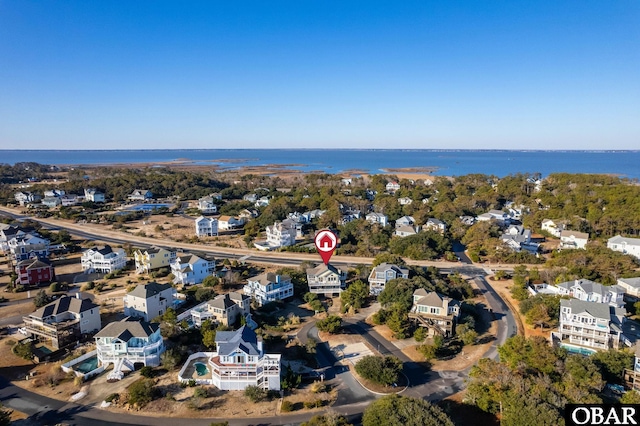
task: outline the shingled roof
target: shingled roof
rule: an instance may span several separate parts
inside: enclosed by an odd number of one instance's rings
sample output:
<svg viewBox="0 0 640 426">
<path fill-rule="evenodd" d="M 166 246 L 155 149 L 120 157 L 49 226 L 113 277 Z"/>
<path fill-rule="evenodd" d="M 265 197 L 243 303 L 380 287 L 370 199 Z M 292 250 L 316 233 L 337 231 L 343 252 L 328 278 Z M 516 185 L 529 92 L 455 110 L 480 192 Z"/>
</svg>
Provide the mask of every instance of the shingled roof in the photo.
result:
<svg viewBox="0 0 640 426">
<path fill-rule="evenodd" d="M 260 351 L 258 347 L 258 341 L 256 333 L 250 328 L 246 326 L 242 326 L 241 328 L 235 331 L 218 331 L 216 334 L 216 343 L 218 354 L 224 356 L 229 355 L 238 350 L 240 350 L 249 355 L 260 355 Z"/>
<path fill-rule="evenodd" d="M 151 323 L 144 321 L 140 321 L 129 317 L 117 322 L 110 323 L 106 326 L 93 337 L 98 338 L 106 337 L 115 338 L 127 342 L 133 337 L 142 338 L 148 338 L 159 329 L 159 323 Z"/>
<path fill-rule="evenodd" d="M 69 312 L 78 314 L 89 310 L 98 307 L 94 302 L 87 298 L 79 298 L 65 295 L 46 305 L 32 313 L 29 317 L 41 319 L 62 314 L 62 313 Z"/>
</svg>

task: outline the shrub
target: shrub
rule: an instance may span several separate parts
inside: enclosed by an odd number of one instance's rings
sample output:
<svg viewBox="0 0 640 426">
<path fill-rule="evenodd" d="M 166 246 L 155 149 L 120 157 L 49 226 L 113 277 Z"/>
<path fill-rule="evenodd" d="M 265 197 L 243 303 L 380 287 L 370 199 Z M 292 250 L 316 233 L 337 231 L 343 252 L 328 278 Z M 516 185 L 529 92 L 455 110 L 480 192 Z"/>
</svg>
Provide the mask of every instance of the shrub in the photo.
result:
<svg viewBox="0 0 640 426">
<path fill-rule="evenodd" d="M 196 382 L 194 379 L 189 379 L 189 381 L 187 383 L 188 386 L 191 387 L 195 387 L 197 383 Z"/>
<path fill-rule="evenodd" d="M 266 396 L 266 391 L 258 386 L 250 385 L 245 388 L 244 395 L 251 401 L 255 403 L 260 401 L 264 399 Z"/>
<path fill-rule="evenodd" d="M 19 342 L 14 346 L 12 350 L 15 355 L 27 360 L 31 360 L 33 357 L 32 345 L 29 343 L 25 343 Z"/>
<path fill-rule="evenodd" d="M 341 327 L 341 318 L 336 315 L 331 315 L 324 319 L 316 322 L 316 327 L 321 331 L 325 331 L 332 334 L 338 332 Z"/>
<path fill-rule="evenodd" d="M 310 386 L 310 391 L 313 393 L 319 393 L 324 391 L 325 390 L 325 386 L 324 383 L 316 381 L 317 382 L 313 382 Z"/>
<path fill-rule="evenodd" d="M 202 387 L 195 388 L 193 396 L 196 397 L 203 398 L 207 398 L 208 396 L 208 392 L 206 388 Z"/>
<path fill-rule="evenodd" d="M 155 392 L 154 385 L 152 380 L 146 378 L 142 378 L 132 383 L 128 388 L 128 403 L 132 405 L 137 405 L 141 407 L 152 401 Z"/>
<path fill-rule="evenodd" d="M 425 340 L 426 336 L 426 331 L 424 327 L 418 327 L 418 328 L 414 333 L 414 338 L 417 342 L 421 342 Z"/>
<path fill-rule="evenodd" d="M 119 395 L 118 393 L 112 393 L 106 397 L 104 401 L 108 403 L 110 403 L 116 401 L 116 402 L 118 401 L 120 396 Z"/>
<path fill-rule="evenodd" d="M 294 404 L 287 400 L 283 400 L 281 406 L 281 411 L 284 412 L 290 412 L 294 410 Z"/>
<path fill-rule="evenodd" d="M 148 366 L 145 366 L 140 369 L 140 375 L 143 377 L 147 378 L 151 378 L 154 376 L 154 372 L 152 367 Z"/>
<path fill-rule="evenodd" d="M 311 408 L 316 408 L 315 401 L 304 401 L 303 406 L 304 404 L 304 408 L 311 409 Z"/>
<path fill-rule="evenodd" d="M 426 358 L 424 359 L 428 361 L 435 358 L 437 355 L 437 349 L 435 345 L 431 344 L 426 344 L 418 347 L 417 350 Z"/>
<path fill-rule="evenodd" d="M 362 358 L 355 365 L 356 372 L 365 379 L 370 380 L 376 383 L 388 386 L 398 381 L 402 368 L 402 363 L 398 358 L 391 356 L 382 357 L 369 355 Z"/>
</svg>

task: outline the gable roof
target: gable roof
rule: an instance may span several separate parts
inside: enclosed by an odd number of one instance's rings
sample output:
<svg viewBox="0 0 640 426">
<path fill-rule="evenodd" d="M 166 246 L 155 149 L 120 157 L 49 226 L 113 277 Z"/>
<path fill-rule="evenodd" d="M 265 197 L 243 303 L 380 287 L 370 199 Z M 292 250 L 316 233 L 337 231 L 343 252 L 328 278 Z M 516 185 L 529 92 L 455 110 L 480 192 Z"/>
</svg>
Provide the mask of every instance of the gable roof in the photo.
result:
<svg viewBox="0 0 640 426">
<path fill-rule="evenodd" d="M 570 238 L 572 237 L 576 239 L 583 239 L 588 240 L 589 234 L 575 231 L 563 230 L 560 235 L 561 238 L 565 237 L 566 238 Z"/>
<path fill-rule="evenodd" d="M 308 268 L 306 271 L 307 275 L 314 276 L 320 275 L 324 273 L 329 272 L 339 275 L 342 275 L 342 271 L 339 269 L 330 264 L 326 265 L 324 263 L 320 264 L 314 268 Z"/>
<path fill-rule="evenodd" d="M 260 351 L 258 347 L 258 339 L 256 333 L 246 325 L 235 331 L 217 331 L 215 340 L 218 354 L 224 356 L 232 353 L 239 349 L 249 355 L 260 355 Z"/>
<path fill-rule="evenodd" d="M 640 277 L 635 277 L 633 278 L 619 278 L 618 281 L 623 283 L 633 288 L 640 288 Z"/>
<path fill-rule="evenodd" d="M 132 296 L 146 299 L 150 297 L 154 296 L 172 287 L 170 284 L 159 284 L 155 282 L 151 282 L 147 284 L 141 284 L 137 286 L 134 290 L 127 294 Z"/>
<path fill-rule="evenodd" d="M 640 246 L 640 238 L 635 238 L 623 237 L 620 235 L 616 235 L 608 240 L 609 245 L 610 244 L 620 244 L 625 243 L 628 245 Z"/>
<path fill-rule="evenodd" d="M 83 298 L 81 299 L 65 295 L 58 299 L 42 307 L 29 315 L 32 317 L 42 319 L 51 316 L 53 316 L 68 312 L 79 314 L 99 306 L 88 298 Z"/>
<path fill-rule="evenodd" d="M 430 306 L 439 307 L 443 307 L 443 301 L 449 298 L 438 293 L 433 291 L 429 292 L 424 288 L 420 288 L 415 291 L 413 295 L 420 298 L 414 303 L 417 305 Z"/>
<path fill-rule="evenodd" d="M 266 286 L 270 284 L 270 283 L 274 283 L 278 282 L 278 274 L 270 272 L 268 273 L 263 273 L 254 277 L 248 278 L 248 281 L 261 283 L 259 285 Z M 286 275 L 280 275 L 280 282 L 286 282 L 291 280 L 290 276 Z"/>
<path fill-rule="evenodd" d="M 128 317 L 121 321 L 110 323 L 97 333 L 94 337 L 97 338 L 106 337 L 117 338 L 127 343 L 132 337 L 143 338 L 148 338 L 159 329 L 159 323 L 151 323 L 144 321 L 138 321 L 132 318 Z"/>
<path fill-rule="evenodd" d="M 577 315 L 582 313 L 586 313 L 596 318 L 610 320 L 610 305 L 600 303 L 584 301 L 577 299 L 560 299 L 561 307 L 566 307 L 570 308 L 573 315 Z"/>
</svg>

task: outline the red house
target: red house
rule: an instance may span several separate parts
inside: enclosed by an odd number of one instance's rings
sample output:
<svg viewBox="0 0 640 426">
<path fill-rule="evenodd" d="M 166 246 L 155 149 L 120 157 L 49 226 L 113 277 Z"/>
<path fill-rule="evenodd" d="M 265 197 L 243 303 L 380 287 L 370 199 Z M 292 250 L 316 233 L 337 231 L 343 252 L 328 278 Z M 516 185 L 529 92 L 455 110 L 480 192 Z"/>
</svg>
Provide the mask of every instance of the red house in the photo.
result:
<svg viewBox="0 0 640 426">
<path fill-rule="evenodd" d="M 18 276 L 16 283 L 22 285 L 37 285 L 41 283 L 50 282 L 55 279 L 55 272 L 53 267 L 47 261 L 36 258 L 31 258 L 19 262 L 16 267 L 16 272 Z"/>
</svg>

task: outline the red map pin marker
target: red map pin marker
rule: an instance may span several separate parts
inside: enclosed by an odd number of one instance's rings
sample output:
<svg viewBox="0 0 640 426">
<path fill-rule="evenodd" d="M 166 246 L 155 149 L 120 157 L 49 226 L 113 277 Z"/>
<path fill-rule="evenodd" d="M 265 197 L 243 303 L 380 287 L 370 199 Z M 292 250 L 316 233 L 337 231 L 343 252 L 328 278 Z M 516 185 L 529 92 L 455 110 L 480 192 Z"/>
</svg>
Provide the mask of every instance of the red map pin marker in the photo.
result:
<svg viewBox="0 0 640 426">
<path fill-rule="evenodd" d="M 317 249 L 324 263 L 324 264 L 328 264 L 331 257 L 337 246 L 337 237 L 332 231 L 328 230 L 322 230 L 317 233 L 314 241 Z"/>
</svg>

